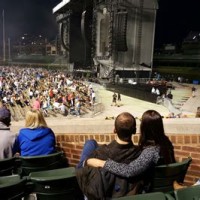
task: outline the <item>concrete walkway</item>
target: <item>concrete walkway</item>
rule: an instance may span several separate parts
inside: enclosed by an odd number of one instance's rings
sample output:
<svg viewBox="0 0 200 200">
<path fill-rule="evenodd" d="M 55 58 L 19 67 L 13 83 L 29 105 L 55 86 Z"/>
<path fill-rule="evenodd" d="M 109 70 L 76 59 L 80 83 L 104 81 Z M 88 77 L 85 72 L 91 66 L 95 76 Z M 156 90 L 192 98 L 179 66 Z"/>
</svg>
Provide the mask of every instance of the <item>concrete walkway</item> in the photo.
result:
<svg viewBox="0 0 200 200">
<path fill-rule="evenodd" d="M 176 87 L 175 90 L 172 90 L 173 98 L 172 103 L 174 107 L 180 111 L 183 115 L 187 115 L 189 117 L 194 117 L 196 113 L 197 109 L 200 105 L 200 85 L 195 85 L 196 91 L 196 95 L 193 99 L 192 94 L 192 89 L 193 85 L 191 84 L 183 84 L 174 82 L 173 85 Z"/>
<path fill-rule="evenodd" d="M 193 85 L 190 85 L 190 97 L 184 104 L 181 108 L 182 111 L 184 112 L 188 111 L 194 113 L 196 113 L 197 109 L 197 107 L 200 107 L 200 86 L 198 85 L 196 86 L 195 84 L 196 92 L 195 97 L 192 97 L 192 91 L 191 89 Z"/>
</svg>

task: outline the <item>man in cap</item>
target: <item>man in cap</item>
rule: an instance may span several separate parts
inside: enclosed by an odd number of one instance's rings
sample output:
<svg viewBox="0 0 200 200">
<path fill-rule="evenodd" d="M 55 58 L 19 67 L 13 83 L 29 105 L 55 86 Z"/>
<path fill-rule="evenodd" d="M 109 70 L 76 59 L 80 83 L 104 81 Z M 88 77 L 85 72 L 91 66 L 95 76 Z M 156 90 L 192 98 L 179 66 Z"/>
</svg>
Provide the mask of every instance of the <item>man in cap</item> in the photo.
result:
<svg viewBox="0 0 200 200">
<path fill-rule="evenodd" d="M 0 102 L 0 159 L 2 159 L 9 158 L 13 156 L 13 148 L 16 136 L 11 132 L 9 126 L 10 126 L 11 118 L 11 114 L 9 110 Z"/>
</svg>

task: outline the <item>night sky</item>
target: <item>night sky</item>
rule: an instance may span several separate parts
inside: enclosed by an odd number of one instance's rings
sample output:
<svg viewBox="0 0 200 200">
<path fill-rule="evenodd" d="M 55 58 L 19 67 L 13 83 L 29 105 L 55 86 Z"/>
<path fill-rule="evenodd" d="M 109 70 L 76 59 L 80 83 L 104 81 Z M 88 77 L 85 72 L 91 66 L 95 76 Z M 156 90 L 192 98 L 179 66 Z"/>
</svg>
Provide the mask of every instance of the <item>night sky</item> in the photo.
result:
<svg viewBox="0 0 200 200">
<path fill-rule="evenodd" d="M 41 34 L 47 37 L 47 38 L 51 38 L 55 39 L 55 37 L 57 29 L 57 25 L 55 19 L 55 18 L 52 13 L 52 9 L 62 0 L 0 0 L 0 10 L 1 14 L 4 9 L 5 17 L 6 34 L 8 38 L 9 37 L 14 38 L 20 36 L 25 33 L 32 34 L 37 34 L 37 35 Z M 2 26 L 2 18 L 0 22 L 1 24 L 1 28 Z"/>
<path fill-rule="evenodd" d="M 159 8 L 157 14 L 156 30 L 155 41 L 156 46 L 160 46 L 164 43 L 169 43 L 180 44 L 190 31 L 200 31 L 200 0 L 159 0 Z"/>
<path fill-rule="evenodd" d="M 35 34 L 41 34 L 45 36 L 50 39 L 54 39 L 56 35 L 57 28 L 54 16 L 52 14 L 52 8 L 62 0 L 0 0 L 0 13 L 4 8 L 5 12 L 6 36 L 12 39 L 21 35 L 24 33 Z M 200 31 L 200 0 L 159 0 L 159 9 L 157 13 L 156 33 L 155 38 L 155 42 L 156 46 L 160 46 L 164 43 L 181 43 L 184 37 L 191 31 Z M 2 16 L 0 22 L 0 27 L 2 27 Z M 0 36 L 2 39 L 2 31 L 0 31 Z M 2 42 L 0 38 L 0 46 Z"/>
</svg>

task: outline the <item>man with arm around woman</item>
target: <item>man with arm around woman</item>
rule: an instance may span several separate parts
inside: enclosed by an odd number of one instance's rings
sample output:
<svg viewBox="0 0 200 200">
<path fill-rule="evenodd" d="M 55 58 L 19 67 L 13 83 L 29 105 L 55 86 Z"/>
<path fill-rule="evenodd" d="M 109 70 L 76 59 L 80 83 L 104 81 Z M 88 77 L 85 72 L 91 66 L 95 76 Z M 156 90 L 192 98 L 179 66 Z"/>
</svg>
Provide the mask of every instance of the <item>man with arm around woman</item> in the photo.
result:
<svg viewBox="0 0 200 200">
<path fill-rule="evenodd" d="M 134 160 L 128 164 L 126 163 L 121 163 L 111 160 L 113 159 L 101 160 L 93 158 L 86 160 L 86 164 L 90 166 L 97 167 L 101 167 L 106 170 L 117 175 L 128 178 L 133 177 L 135 178 L 139 176 L 144 182 L 143 188 L 143 192 L 151 192 L 151 181 L 153 177 L 153 173 L 155 165 L 174 163 L 175 161 L 173 145 L 169 139 L 165 134 L 164 129 L 162 117 L 157 111 L 153 110 L 147 110 L 142 116 L 140 128 L 140 132 L 139 147 L 142 151 L 139 157 Z"/>
</svg>

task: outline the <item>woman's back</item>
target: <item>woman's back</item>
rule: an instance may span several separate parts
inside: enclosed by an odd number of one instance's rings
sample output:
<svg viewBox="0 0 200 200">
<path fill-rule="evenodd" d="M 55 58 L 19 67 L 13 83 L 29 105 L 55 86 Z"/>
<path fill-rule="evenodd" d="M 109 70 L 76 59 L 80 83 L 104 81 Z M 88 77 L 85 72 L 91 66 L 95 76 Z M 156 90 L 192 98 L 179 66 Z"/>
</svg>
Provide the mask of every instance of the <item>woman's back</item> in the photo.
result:
<svg viewBox="0 0 200 200">
<path fill-rule="evenodd" d="M 50 128 L 43 127 L 39 127 L 34 129 L 26 128 L 21 129 L 19 135 L 17 139 L 18 147 L 21 156 L 30 156 L 45 155 L 50 154 L 55 152 L 55 136 L 53 132 Z"/>
<path fill-rule="evenodd" d="M 175 162 L 174 151 L 173 145 L 172 144 L 168 137 L 165 135 L 163 122 L 162 117 L 157 111 L 153 110 L 147 110 L 147 111 L 143 113 L 141 122 L 140 127 L 140 131 L 141 133 L 139 141 L 139 145 L 142 149 L 143 148 L 150 145 L 160 146 L 160 152 L 159 154 L 163 161 L 163 164 L 167 164 Z"/>
<path fill-rule="evenodd" d="M 55 152 L 55 144 L 56 144 L 55 140 L 55 136 L 53 132 L 50 128 L 48 128 L 45 120 L 42 114 L 39 110 L 31 110 L 26 113 L 25 128 L 21 129 L 17 138 L 15 145 L 15 152 L 19 152 L 21 156 L 32 156 L 45 155 L 50 154 Z"/>
</svg>

